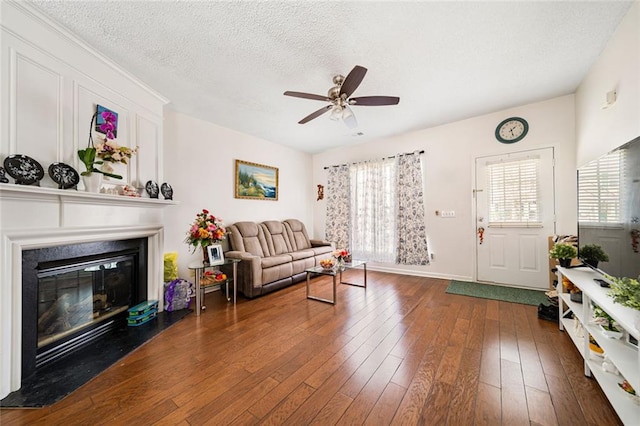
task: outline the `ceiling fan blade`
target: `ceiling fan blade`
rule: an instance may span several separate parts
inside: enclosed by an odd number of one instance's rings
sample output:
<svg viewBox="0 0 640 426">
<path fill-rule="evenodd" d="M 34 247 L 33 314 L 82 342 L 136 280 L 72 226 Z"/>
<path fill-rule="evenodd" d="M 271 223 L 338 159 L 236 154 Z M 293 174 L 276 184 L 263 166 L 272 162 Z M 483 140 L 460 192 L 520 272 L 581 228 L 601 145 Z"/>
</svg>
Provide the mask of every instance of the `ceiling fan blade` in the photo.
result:
<svg viewBox="0 0 640 426">
<path fill-rule="evenodd" d="M 308 115 L 298 122 L 300 124 L 304 124 L 316 118 L 330 110 L 333 106 L 334 105 L 328 105 Z"/>
<path fill-rule="evenodd" d="M 353 129 L 357 127 L 358 123 L 356 118 L 351 109 L 347 106 L 345 106 L 345 111 L 343 114 L 343 120 L 345 124 L 348 128 Z"/>
<path fill-rule="evenodd" d="M 399 103 L 399 97 L 383 96 L 367 96 L 363 97 L 358 97 L 349 99 L 350 102 L 354 101 L 353 105 L 370 106 L 374 106 L 395 105 Z"/>
<path fill-rule="evenodd" d="M 312 94 L 301 92 L 289 91 L 285 91 L 283 95 L 301 98 L 308 99 L 323 101 L 331 101 L 330 97 L 325 96 Z"/>
<path fill-rule="evenodd" d="M 346 77 L 341 87 L 340 95 L 346 95 L 347 98 L 355 91 L 362 81 L 367 71 L 367 69 L 361 66 L 356 65 Z"/>
</svg>

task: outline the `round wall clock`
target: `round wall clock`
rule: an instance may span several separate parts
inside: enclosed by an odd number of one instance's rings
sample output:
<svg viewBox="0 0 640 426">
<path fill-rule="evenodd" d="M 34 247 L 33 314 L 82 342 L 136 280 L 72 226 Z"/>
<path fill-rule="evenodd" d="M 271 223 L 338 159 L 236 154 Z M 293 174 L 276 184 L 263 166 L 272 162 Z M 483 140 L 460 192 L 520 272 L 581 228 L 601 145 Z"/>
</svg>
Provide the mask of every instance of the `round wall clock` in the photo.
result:
<svg viewBox="0 0 640 426">
<path fill-rule="evenodd" d="M 523 139 L 527 135 L 529 126 L 525 119 L 518 117 L 511 117 L 504 120 L 496 127 L 495 136 L 499 142 L 509 144 L 517 142 Z"/>
</svg>

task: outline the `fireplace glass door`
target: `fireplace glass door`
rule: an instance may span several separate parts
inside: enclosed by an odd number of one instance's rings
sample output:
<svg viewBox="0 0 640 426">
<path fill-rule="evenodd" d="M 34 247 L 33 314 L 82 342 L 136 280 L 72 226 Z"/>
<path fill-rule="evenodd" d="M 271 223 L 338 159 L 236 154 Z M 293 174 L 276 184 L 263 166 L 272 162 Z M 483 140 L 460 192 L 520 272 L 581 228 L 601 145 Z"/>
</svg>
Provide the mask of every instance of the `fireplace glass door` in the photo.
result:
<svg viewBox="0 0 640 426">
<path fill-rule="evenodd" d="M 131 255 L 124 255 L 69 267 L 46 270 L 38 272 L 38 290 L 37 345 L 39 349 L 50 345 L 69 336 L 115 316 L 127 310 L 130 305 L 132 284 L 135 278 L 135 258 Z"/>
</svg>

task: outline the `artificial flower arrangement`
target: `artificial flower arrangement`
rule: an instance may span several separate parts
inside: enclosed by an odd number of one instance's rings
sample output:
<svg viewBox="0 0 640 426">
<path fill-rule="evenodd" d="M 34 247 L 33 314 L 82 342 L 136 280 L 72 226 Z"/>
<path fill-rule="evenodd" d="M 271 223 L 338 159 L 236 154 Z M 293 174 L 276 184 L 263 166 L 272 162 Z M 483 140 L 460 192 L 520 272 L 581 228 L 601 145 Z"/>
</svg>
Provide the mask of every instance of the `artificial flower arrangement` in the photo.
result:
<svg viewBox="0 0 640 426">
<path fill-rule="evenodd" d="M 109 140 L 105 138 L 103 143 L 97 144 L 95 148 L 96 150 L 96 156 L 106 162 L 127 164 L 130 158 L 137 153 L 137 148 L 133 149 L 119 145 L 114 141 Z"/>
<path fill-rule="evenodd" d="M 334 251 L 333 250 L 332 256 L 338 260 L 343 262 L 350 258 L 350 254 L 348 250 L 344 249 L 338 249 Z"/>
<path fill-rule="evenodd" d="M 196 248 L 199 247 L 205 248 L 210 245 L 225 239 L 226 231 L 222 224 L 222 221 L 209 213 L 208 209 L 203 209 L 196 217 L 187 234 L 185 241 L 193 248 L 191 252 L 195 252 Z"/>
</svg>

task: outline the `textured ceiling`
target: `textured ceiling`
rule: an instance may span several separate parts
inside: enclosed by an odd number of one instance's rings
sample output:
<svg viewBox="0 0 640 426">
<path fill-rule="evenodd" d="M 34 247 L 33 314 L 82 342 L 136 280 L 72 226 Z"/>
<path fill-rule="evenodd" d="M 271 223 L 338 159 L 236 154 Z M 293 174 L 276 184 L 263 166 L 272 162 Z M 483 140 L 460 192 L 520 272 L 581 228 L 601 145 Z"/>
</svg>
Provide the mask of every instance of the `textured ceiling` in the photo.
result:
<svg viewBox="0 0 640 426">
<path fill-rule="evenodd" d="M 29 2 L 171 101 L 171 107 L 177 111 L 258 137 L 312 153 L 347 144 L 353 144 L 427 128 L 515 106 L 573 93 L 616 29 L 631 3 L 618 1 L 588 2 L 504 2 L 224 1 L 66 1 L 51 0 Z M 346 74 L 357 64 L 370 70 L 353 96 L 381 95 L 400 96 L 400 105 L 383 107 L 353 106 L 359 125 L 354 131 L 324 115 L 302 126 L 296 122 L 323 106 L 323 102 L 282 96 L 286 90 L 326 95 L 334 74 Z"/>
</svg>

